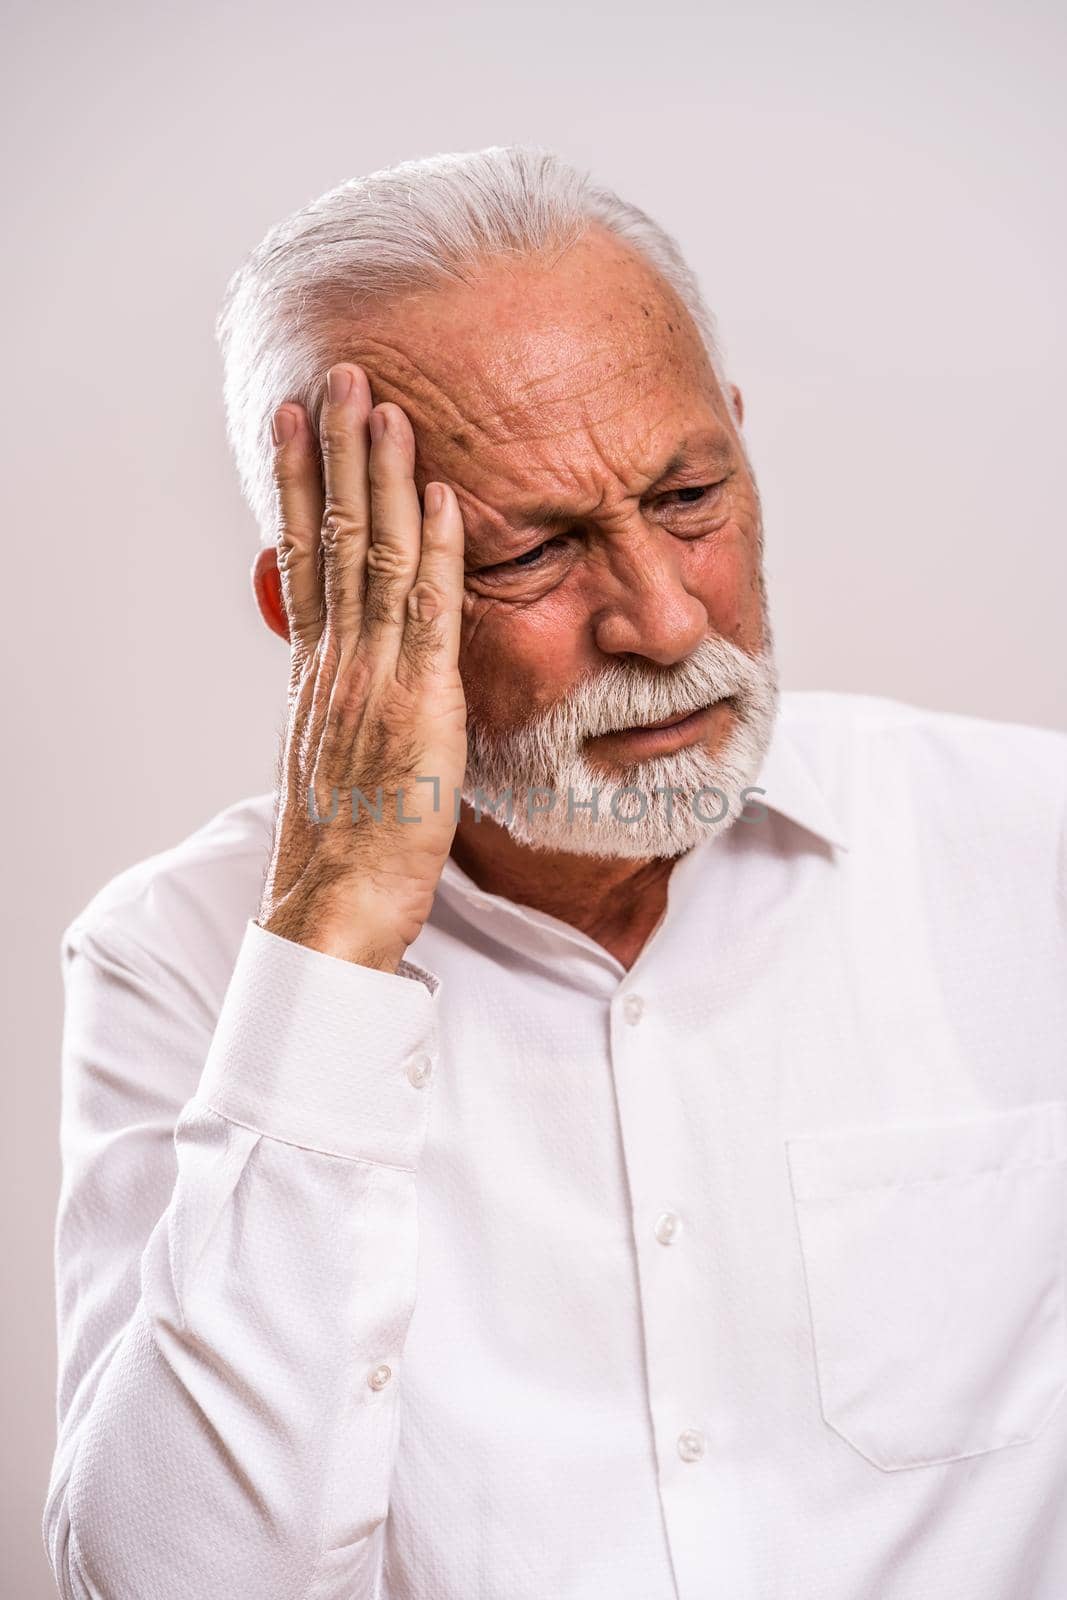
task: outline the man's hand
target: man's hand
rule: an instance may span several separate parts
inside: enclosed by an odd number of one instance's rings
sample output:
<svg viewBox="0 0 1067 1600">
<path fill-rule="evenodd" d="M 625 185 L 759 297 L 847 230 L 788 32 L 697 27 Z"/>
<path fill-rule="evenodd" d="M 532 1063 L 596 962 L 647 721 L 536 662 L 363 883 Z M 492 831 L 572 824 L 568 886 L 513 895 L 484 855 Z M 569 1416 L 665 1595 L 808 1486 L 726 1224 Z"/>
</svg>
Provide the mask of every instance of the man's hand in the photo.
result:
<svg viewBox="0 0 1067 1600">
<path fill-rule="evenodd" d="M 463 580 L 463 525 L 458 503 L 447 485 L 427 484 L 423 515 L 413 476 L 416 446 L 408 418 L 396 403 L 373 406 L 369 383 L 361 367 L 343 363 L 331 369 L 320 420 L 321 473 L 308 414 L 294 401 L 279 407 L 274 419 L 274 470 L 279 518 L 278 563 L 291 640 L 289 711 L 279 776 L 274 842 L 258 921 L 262 928 L 326 953 L 392 972 L 426 921 L 456 827 L 454 795 L 462 783 L 466 760 L 466 707 L 458 666 Z"/>
</svg>

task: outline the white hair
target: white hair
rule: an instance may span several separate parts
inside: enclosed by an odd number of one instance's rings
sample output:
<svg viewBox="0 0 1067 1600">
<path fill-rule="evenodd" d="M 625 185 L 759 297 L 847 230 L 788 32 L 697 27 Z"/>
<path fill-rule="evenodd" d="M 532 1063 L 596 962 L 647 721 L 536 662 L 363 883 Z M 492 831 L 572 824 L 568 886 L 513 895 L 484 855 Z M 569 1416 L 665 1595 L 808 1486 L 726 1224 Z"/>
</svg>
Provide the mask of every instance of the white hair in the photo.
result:
<svg viewBox="0 0 1067 1600">
<path fill-rule="evenodd" d="M 223 355 L 226 428 L 243 492 L 265 543 L 276 539 L 270 424 L 276 406 L 289 399 L 304 405 L 317 430 L 325 371 L 347 352 L 338 346 L 338 322 L 347 322 L 356 336 L 360 305 L 464 276 L 464 270 L 495 256 L 568 246 L 597 223 L 634 248 L 676 293 L 694 321 L 724 393 L 727 385 L 714 321 L 675 241 L 648 215 L 547 150 L 529 146 L 496 146 L 473 152 L 445 154 L 409 161 L 338 185 L 273 226 L 229 280 L 214 328 Z"/>
</svg>

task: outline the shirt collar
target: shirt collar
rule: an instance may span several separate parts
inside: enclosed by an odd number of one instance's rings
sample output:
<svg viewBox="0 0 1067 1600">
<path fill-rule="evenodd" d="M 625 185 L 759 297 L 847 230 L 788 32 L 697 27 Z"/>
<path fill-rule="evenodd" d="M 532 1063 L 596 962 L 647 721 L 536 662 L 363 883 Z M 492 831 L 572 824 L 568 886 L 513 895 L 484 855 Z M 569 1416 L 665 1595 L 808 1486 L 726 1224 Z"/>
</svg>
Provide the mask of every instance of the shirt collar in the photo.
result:
<svg viewBox="0 0 1067 1600">
<path fill-rule="evenodd" d="M 847 831 L 826 796 L 789 726 L 787 714 L 780 708 L 770 744 L 757 783 L 752 787 L 760 791 L 753 800 L 784 817 L 839 849 L 848 850 Z"/>
</svg>

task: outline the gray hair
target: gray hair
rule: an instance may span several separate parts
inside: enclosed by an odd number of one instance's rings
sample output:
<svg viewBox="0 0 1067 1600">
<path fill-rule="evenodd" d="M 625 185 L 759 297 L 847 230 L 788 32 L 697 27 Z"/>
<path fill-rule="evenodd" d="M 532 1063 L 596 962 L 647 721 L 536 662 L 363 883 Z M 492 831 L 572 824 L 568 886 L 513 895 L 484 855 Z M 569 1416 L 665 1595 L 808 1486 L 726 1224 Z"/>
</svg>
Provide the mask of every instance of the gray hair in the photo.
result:
<svg viewBox="0 0 1067 1600">
<path fill-rule="evenodd" d="M 214 328 L 223 356 L 226 427 L 241 486 L 265 543 L 276 539 L 270 429 L 274 409 L 286 399 L 301 403 L 317 428 L 325 370 L 346 353 L 337 346 L 337 319 L 352 321 L 362 303 L 464 277 L 463 269 L 493 256 L 567 246 L 597 223 L 634 248 L 673 289 L 693 319 L 725 393 L 726 379 L 714 321 L 674 239 L 646 214 L 549 151 L 531 146 L 494 146 L 475 152 L 443 154 L 406 162 L 337 185 L 272 227 L 229 280 Z"/>
</svg>

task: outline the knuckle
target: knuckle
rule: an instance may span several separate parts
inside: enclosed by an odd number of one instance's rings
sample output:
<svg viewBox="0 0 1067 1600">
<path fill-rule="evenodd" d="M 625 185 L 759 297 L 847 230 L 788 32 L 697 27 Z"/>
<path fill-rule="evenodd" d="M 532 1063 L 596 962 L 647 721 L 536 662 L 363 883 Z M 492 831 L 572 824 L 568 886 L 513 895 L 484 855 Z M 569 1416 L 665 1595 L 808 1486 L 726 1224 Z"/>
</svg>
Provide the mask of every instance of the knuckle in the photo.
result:
<svg viewBox="0 0 1067 1600">
<path fill-rule="evenodd" d="M 404 553 L 400 547 L 388 541 L 376 541 L 371 544 L 367 553 L 368 572 L 375 579 L 389 585 L 396 584 L 406 575 L 407 563 Z"/>
<path fill-rule="evenodd" d="M 424 578 L 419 580 L 413 588 L 409 597 L 409 615 L 414 624 L 431 624 L 450 609 L 450 600 L 448 594 L 440 587 L 432 581 Z"/>
<path fill-rule="evenodd" d="M 367 520 L 352 508 L 332 500 L 325 509 L 322 521 L 321 532 L 322 543 L 327 550 L 340 544 L 349 543 L 362 539 L 367 533 Z"/>
<path fill-rule="evenodd" d="M 275 544 L 276 555 L 279 571 L 283 573 L 291 571 L 305 562 L 310 562 L 312 558 L 312 540 L 290 522 L 283 522 L 279 529 Z"/>
</svg>

